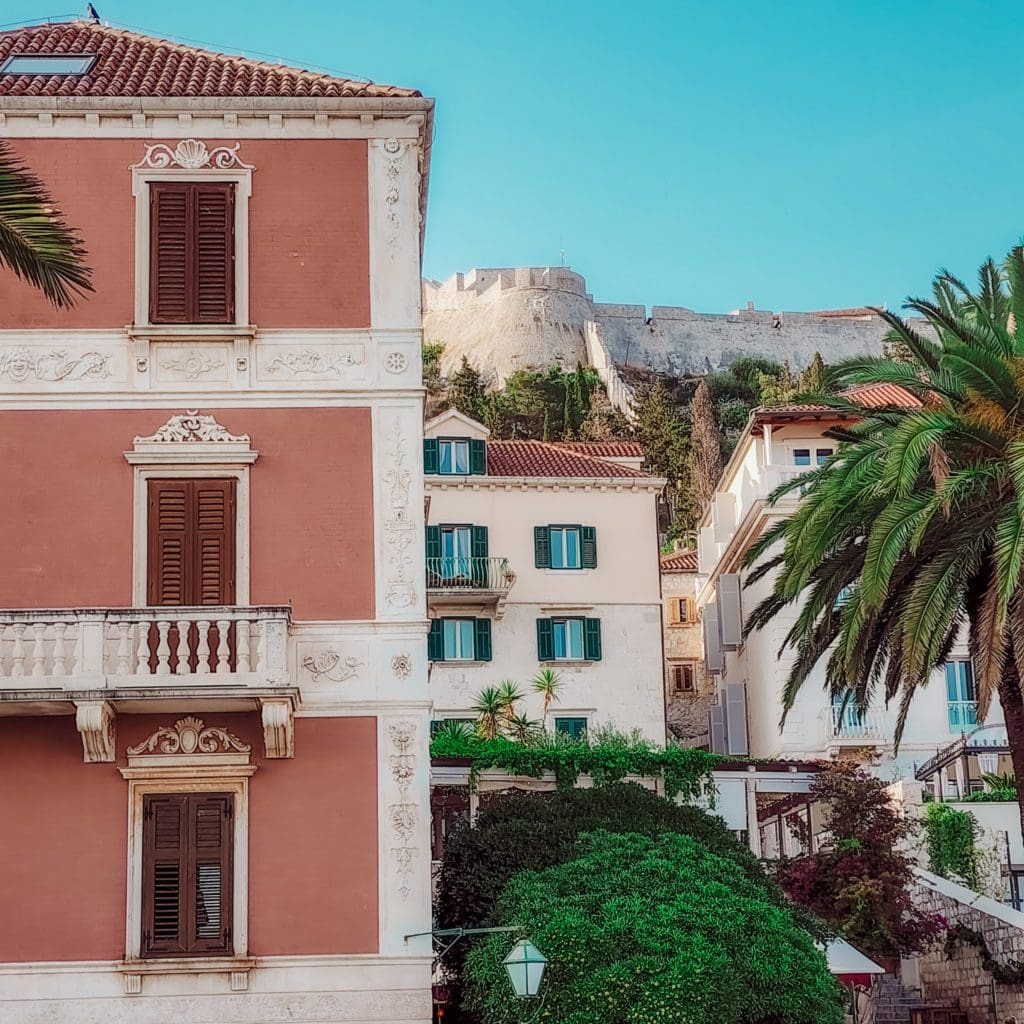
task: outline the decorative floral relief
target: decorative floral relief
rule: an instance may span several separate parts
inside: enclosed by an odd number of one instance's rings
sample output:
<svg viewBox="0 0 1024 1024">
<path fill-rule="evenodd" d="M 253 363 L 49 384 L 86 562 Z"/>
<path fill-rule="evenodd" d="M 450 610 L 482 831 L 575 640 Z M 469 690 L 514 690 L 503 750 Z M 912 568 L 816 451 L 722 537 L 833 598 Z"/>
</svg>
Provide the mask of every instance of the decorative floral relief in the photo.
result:
<svg viewBox="0 0 1024 1024">
<path fill-rule="evenodd" d="M 410 881 L 416 858 L 416 848 L 411 844 L 418 821 L 417 806 L 409 800 L 409 790 L 416 771 L 416 757 L 411 751 L 416 733 L 416 724 L 409 721 L 397 721 L 389 723 L 388 732 L 392 743 L 397 752 L 389 756 L 388 765 L 399 790 L 399 802 L 389 807 L 390 821 L 398 843 L 391 851 L 400 881 L 399 892 L 403 900 L 407 898 L 411 890 Z"/>
<path fill-rule="evenodd" d="M 224 728 L 205 726 L 203 720 L 190 716 L 180 720 L 172 727 L 161 727 L 140 744 L 127 749 L 127 755 L 139 755 L 156 753 L 168 755 L 202 753 L 227 753 L 232 752 L 249 753 L 252 748 Z"/>
<path fill-rule="evenodd" d="M 249 443 L 250 439 L 249 435 L 233 435 L 211 415 L 201 414 L 196 410 L 186 410 L 185 414 L 172 416 L 167 423 L 153 434 L 145 437 L 135 436 L 134 443 L 157 442 L 178 443 L 201 442 L 240 442 Z"/>
<path fill-rule="evenodd" d="M 0 376 L 7 376 L 13 383 L 21 383 L 31 378 L 43 381 L 69 381 L 87 378 L 107 379 L 113 376 L 109 366 L 111 355 L 91 351 L 72 358 L 66 349 L 37 353 L 21 345 L 0 353 Z"/>
<path fill-rule="evenodd" d="M 384 481 L 390 492 L 389 510 L 385 519 L 383 533 L 390 573 L 385 592 L 385 601 L 393 608 L 409 608 L 416 602 L 416 588 L 412 578 L 414 561 L 409 550 L 414 541 L 415 529 L 409 510 L 411 474 L 406 465 L 406 451 L 399 420 L 393 422 L 393 440 L 388 452 L 390 466 L 384 476 Z"/>
<path fill-rule="evenodd" d="M 394 655 L 391 661 L 391 667 L 394 674 L 397 678 L 404 681 L 409 678 L 412 668 L 412 664 L 411 657 L 407 654 L 403 653 Z"/>
<path fill-rule="evenodd" d="M 403 372 L 408 368 L 408 360 L 404 353 L 397 351 L 393 351 L 386 354 L 384 360 L 385 369 L 389 372 L 395 374 Z"/>
<path fill-rule="evenodd" d="M 391 258 L 394 259 L 396 254 L 396 245 L 401 233 L 401 220 L 399 212 L 400 193 L 399 184 L 401 165 L 405 150 L 399 140 L 391 138 L 384 141 L 382 148 L 388 158 L 385 167 L 388 184 L 384 196 L 389 231 L 386 239 Z"/>
<path fill-rule="evenodd" d="M 266 367 L 267 373 L 276 374 L 287 370 L 293 376 L 309 375 L 320 376 L 331 375 L 340 376 L 343 372 L 343 368 L 362 364 L 362 355 L 346 351 L 332 357 L 326 356 L 320 352 L 306 349 L 303 353 L 288 352 L 273 359 Z"/>
<path fill-rule="evenodd" d="M 302 664 L 305 669 L 310 672 L 314 681 L 318 681 L 323 677 L 339 683 L 358 675 L 358 670 L 364 663 L 352 656 L 343 657 L 335 651 L 325 650 L 314 656 L 306 656 L 303 660 Z"/>
<path fill-rule="evenodd" d="M 197 350 L 193 350 L 188 353 L 174 358 L 161 361 L 161 368 L 182 373 L 186 379 L 193 380 L 213 370 L 225 366 L 225 361 Z"/>
<path fill-rule="evenodd" d="M 222 146 L 209 150 L 204 142 L 192 138 L 179 141 L 173 150 L 168 145 L 161 143 L 147 146 L 145 155 L 138 166 L 159 169 L 173 167 L 179 167 L 185 169 L 198 169 L 208 167 L 216 169 L 237 169 L 251 170 L 252 166 L 242 162 L 239 156 L 240 143 L 236 143 L 232 146 Z"/>
</svg>

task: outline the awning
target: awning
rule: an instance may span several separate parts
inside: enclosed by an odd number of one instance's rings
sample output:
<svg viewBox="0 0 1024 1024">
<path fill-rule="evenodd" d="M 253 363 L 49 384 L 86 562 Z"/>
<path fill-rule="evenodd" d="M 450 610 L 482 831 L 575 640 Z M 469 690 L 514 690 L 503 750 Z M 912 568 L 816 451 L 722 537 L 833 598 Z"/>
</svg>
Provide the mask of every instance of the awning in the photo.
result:
<svg viewBox="0 0 1024 1024">
<path fill-rule="evenodd" d="M 825 954 L 830 973 L 838 976 L 884 974 L 884 969 L 841 938 L 835 938 L 822 947 Z"/>
</svg>

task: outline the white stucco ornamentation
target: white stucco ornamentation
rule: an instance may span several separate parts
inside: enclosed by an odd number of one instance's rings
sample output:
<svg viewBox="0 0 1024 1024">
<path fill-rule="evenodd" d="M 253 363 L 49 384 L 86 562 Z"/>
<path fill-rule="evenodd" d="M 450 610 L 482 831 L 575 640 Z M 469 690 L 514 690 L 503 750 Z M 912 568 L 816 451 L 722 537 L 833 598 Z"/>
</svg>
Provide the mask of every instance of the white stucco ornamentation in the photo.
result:
<svg viewBox="0 0 1024 1024">
<path fill-rule="evenodd" d="M 211 415 L 201 414 L 196 410 L 186 410 L 186 414 L 172 416 L 163 426 L 152 435 L 144 437 L 135 436 L 134 443 L 184 443 L 207 442 L 239 442 L 248 444 L 250 440 L 249 435 L 233 435 Z"/>
<path fill-rule="evenodd" d="M 384 358 L 384 365 L 386 370 L 390 373 L 396 374 L 404 372 L 408 366 L 408 360 L 404 353 L 397 351 L 391 351 L 386 354 Z"/>
<path fill-rule="evenodd" d="M 393 608 L 410 608 L 416 601 L 416 587 L 413 581 L 413 561 L 409 549 L 413 543 L 416 528 L 410 513 L 409 503 L 412 478 L 407 463 L 406 445 L 398 418 L 393 421 L 393 436 L 387 452 L 389 466 L 383 478 L 389 492 L 387 513 L 384 523 L 384 538 L 388 568 L 385 596 L 387 604 Z"/>
<path fill-rule="evenodd" d="M 388 765 L 399 791 L 399 801 L 389 807 L 390 821 L 397 845 L 391 851 L 399 878 L 399 893 L 404 901 L 411 891 L 411 877 L 416 857 L 416 851 L 413 840 L 418 821 L 416 804 L 409 800 L 409 790 L 416 771 L 416 756 L 411 752 L 416 733 L 416 726 L 414 722 L 402 720 L 388 724 L 388 734 L 396 753 L 389 755 Z"/>
<path fill-rule="evenodd" d="M 217 727 L 207 727 L 201 719 L 190 716 L 179 720 L 173 727 L 160 727 L 140 744 L 127 749 L 127 755 L 163 754 L 170 755 L 184 754 L 250 753 L 251 747 L 227 730 Z"/>
<path fill-rule="evenodd" d="M 207 168 L 222 170 L 236 169 L 251 170 L 253 166 L 243 162 L 239 156 L 240 143 L 236 143 L 232 146 L 220 146 L 210 150 L 203 141 L 193 139 L 184 139 L 177 143 L 174 149 L 163 143 L 149 145 L 141 162 L 136 166 L 141 168 L 164 169 L 176 167 L 188 170 Z"/>
<path fill-rule="evenodd" d="M 115 713 L 111 703 L 104 701 L 84 701 L 76 703 L 76 727 L 82 738 L 84 758 L 85 763 L 109 763 L 115 761 Z"/>
<path fill-rule="evenodd" d="M 393 655 L 391 662 L 392 670 L 396 678 L 403 681 L 409 678 L 412 670 L 412 661 L 411 656 L 405 653 Z"/>
<path fill-rule="evenodd" d="M 194 380 L 199 378 L 213 370 L 225 366 L 225 361 L 198 350 L 192 350 L 186 354 L 180 355 L 173 358 L 162 360 L 160 364 L 161 368 L 179 373 L 187 380 Z"/>
<path fill-rule="evenodd" d="M 302 665 L 311 675 L 313 681 L 319 681 L 323 678 L 339 683 L 358 675 L 358 669 L 362 666 L 363 662 L 353 656 L 343 656 L 335 650 L 324 650 L 316 655 L 308 655 L 303 660 Z"/>
<path fill-rule="evenodd" d="M 4 376 L 14 383 L 22 383 L 32 379 L 51 382 L 74 381 L 85 379 L 109 379 L 112 375 L 110 367 L 110 355 L 92 351 L 73 356 L 66 350 L 54 350 L 36 353 L 23 345 L 0 352 L 0 376 Z"/>
<path fill-rule="evenodd" d="M 306 350 L 300 353 L 290 352 L 277 356 L 266 365 L 266 372 L 272 375 L 287 373 L 294 377 L 308 376 L 340 376 L 343 372 L 343 368 L 362 364 L 362 353 L 347 351 L 340 354 L 325 354 L 312 350 Z"/>
<path fill-rule="evenodd" d="M 385 165 L 386 183 L 384 198 L 389 229 L 386 241 L 390 257 L 395 259 L 397 242 L 401 236 L 402 227 L 400 211 L 401 192 L 400 187 L 401 162 L 405 154 L 405 147 L 398 139 L 390 138 L 384 141 L 382 148 L 387 157 Z"/>
<path fill-rule="evenodd" d="M 261 702 L 261 717 L 264 733 L 265 753 L 267 757 L 272 759 L 289 758 L 294 757 L 294 729 L 293 708 L 290 700 L 285 699 L 279 700 L 265 697 Z"/>
</svg>

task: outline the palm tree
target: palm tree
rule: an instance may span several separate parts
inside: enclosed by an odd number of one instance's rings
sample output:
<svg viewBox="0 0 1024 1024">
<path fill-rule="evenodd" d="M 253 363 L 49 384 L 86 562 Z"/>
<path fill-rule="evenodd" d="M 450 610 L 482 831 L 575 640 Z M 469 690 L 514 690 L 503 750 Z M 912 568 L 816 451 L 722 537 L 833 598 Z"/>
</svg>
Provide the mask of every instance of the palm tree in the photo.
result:
<svg viewBox="0 0 1024 1024">
<path fill-rule="evenodd" d="M 509 738 L 523 744 L 531 743 L 543 730 L 540 722 L 531 719 L 525 714 L 511 714 L 506 723 L 506 729 Z"/>
<path fill-rule="evenodd" d="M 68 308 L 87 291 L 92 291 L 91 271 L 85 263 L 86 251 L 77 233 L 67 225 L 42 182 L 19 161 L 8 144 L 0 141 L 0 264 L 41 291 L 57 308 Z"/>
<path fill-rule="evenodd" d="M 543 703 L 541 721 L 545 723 L 551 702 L 558 702 L 562 683 L 561 678 L 557 672 L 549 668 L 544 668 L 529 682 L 533 691 L 542 695 Z"/>
<path fill-rule="evenodd" d="M 471 709 L 478 717 L 476 729 L 477 733 L 482 739 L 491 740 L 495 739 L 502 734 L 503 725 L 506 719 L 508 707 L 499 687 L 490 686 L 484 688 L 479 692 Z"/>
<path fill-rule="evenodd" d="M 935 279 L 933 300 L 909 300 L 906 307 L 926 319 L 929 336 L 881 309 L 902 358 L 854 358 L 833 369 L 829 383 L 837 391 L 867 384 L 896 384 L 909 394 L 906 401 L 884 408 L 866 408 L 853 398 L 815 398 L 856 417 L 856 423 L 829 432 L 840 444 L 828 463 L 777 489 L 772 500 L 799 491 L 805 495 L 797 511 L 768 530 L 747 555 L 750 582 L 774 572 L 773 591 L 750 615 L 747 632 L 763 627 L 786 606 L 797 605 L 797 616 L 782 645 L 796 652 L 783 697 L 787 711 L 814 665 L 825 658 L 827 686 L 834 698 L 846 695 L 863 710 L 879 690 L 887 701 L 898 699 L 897 742 L 913 697 L 948 656 L 965 629 L 975 669 L 979 721 L 983 721 L 996 692 L 1002 705 L 1016 778 L 1024 778 L 1024 578 L 1024 247 L 1015 247 L 1001 269 L 990 260 L 981 267 L 979 288 L 975 292 L 945 271 Z"/>
<path fill-rule="evenodd" d="M 504 707 L 503 719 L 507 724 L 515 714 L 518 703 L 523 700 L 523 695 L 518 686 L 513 680 L 505 679 L 500 682 L 497 688 L 497 694 Z"/>
</svg>

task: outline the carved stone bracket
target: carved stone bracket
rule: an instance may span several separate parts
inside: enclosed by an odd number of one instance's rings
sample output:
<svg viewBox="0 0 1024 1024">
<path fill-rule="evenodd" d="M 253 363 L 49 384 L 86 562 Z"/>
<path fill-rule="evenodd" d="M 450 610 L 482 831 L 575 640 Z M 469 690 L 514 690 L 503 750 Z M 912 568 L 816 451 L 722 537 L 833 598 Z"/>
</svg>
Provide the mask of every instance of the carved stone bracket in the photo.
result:
<svg viewBox="0 0 1024 1024">
<path fill-rule="evenodd" d="M 76 701 L 76 727 L 82 738 L 84 758 L 85 763 L 111 763 L 115 761 L 115 712 L 113 707 L 108 701 Z"/>
<path fill-rule="evenodd" d="M 293 758 L 294 754 L 294 728 L 292 704 L 290 700 L 263 698 L 261 702 L 261 714 L 264 733 L 265 752 L 267 759 Z"/>
</svg>

